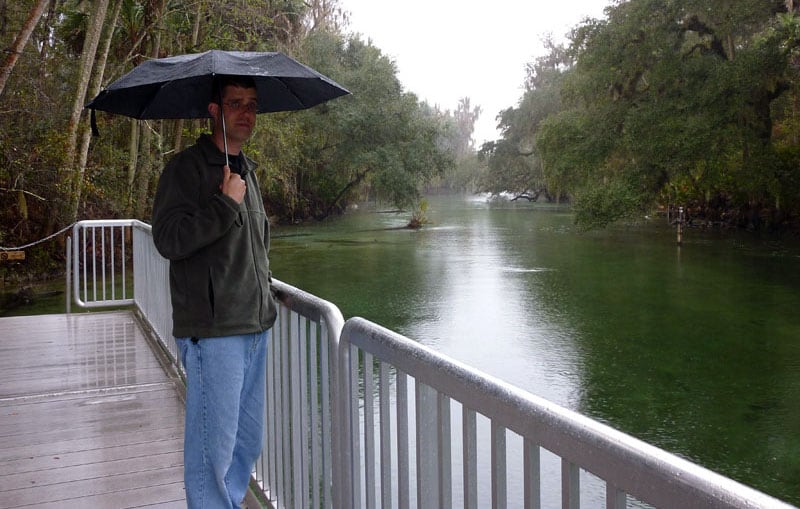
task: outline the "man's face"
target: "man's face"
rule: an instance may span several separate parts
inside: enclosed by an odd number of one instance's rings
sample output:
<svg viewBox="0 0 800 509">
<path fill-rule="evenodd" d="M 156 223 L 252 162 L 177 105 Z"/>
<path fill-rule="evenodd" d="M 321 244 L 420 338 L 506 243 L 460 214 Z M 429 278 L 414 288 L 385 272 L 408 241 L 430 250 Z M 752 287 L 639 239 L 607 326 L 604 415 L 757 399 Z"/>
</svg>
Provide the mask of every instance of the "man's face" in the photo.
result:
<svg viewBox="0 0 800 509">
<path fill-rule="evenodd" d="M 227 136 L 229 140 L 240 143 L 244 143 L 250 136 L 255 126 L 257 101 L 257 91 L 253 88 L 243 88 L 229 84 L 224 90 L 222 102 L 222 109 L 224 114 Z"/>
</svg>

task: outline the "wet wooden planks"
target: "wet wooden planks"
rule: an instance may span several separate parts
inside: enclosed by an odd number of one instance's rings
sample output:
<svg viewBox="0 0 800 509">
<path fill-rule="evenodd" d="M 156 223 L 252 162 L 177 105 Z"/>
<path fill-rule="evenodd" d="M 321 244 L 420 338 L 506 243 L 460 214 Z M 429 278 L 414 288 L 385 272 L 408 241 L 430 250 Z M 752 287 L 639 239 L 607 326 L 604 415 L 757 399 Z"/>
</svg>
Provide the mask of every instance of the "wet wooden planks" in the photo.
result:
<svg viewBox="0 0 800 509">
<path fill-rule="evenodd" d="M 185 507 L 182 473 L 183 404 L 173 382 L 163 370 L 133 315 L 127 311 L 103 313 L 0 318 L 0 509 L 19 507 L 53 508 L 58 507 L 82 508 Z"/>
</svg>

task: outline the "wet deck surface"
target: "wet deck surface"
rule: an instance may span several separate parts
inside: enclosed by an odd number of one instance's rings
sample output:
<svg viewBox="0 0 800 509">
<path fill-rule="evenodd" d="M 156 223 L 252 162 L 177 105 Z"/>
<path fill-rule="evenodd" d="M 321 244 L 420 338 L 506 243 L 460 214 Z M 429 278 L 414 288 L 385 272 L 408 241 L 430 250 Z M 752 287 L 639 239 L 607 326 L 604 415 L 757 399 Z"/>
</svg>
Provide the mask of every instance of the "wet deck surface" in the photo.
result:
<svg viewBox="0 0 800 509">
<path fill-rule="evenodd" d="M 185 507 L 182 475 L 183 404 L 175 385 L 159 363 L 137 321 L 129 311 L 101 313 L 0 318 L 0 509 L 19 507 L 54 508 L 82 508 Z"/>
</svg>

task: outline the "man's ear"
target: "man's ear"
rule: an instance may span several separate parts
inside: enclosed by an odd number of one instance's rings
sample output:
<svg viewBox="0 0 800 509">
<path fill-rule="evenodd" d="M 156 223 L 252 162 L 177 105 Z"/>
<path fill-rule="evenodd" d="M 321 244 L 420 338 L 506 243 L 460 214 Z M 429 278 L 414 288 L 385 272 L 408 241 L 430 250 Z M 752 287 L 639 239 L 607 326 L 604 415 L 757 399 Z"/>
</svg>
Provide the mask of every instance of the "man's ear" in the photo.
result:
<svg viewBox="0 0 800 509">
<path fill-rule="evenodd" d="M 216 119 L 218 115 L 219 111 L 219 105 L 216 103 L 212 102 L 208 104 L 208 111 L 212 118 Z"/>
</svg>

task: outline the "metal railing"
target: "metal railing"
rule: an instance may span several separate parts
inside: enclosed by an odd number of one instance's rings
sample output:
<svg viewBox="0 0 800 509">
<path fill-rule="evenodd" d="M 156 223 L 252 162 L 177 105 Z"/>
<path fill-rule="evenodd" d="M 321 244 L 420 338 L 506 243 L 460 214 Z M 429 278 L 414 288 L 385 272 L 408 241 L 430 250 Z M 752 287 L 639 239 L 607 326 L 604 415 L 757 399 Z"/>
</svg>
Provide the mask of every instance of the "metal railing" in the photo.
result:
<svg viewBox="0 0 800 509">
<path fill-rule="evenodd" d="M 340 338 L 338 367 L 341 423 L 345 430 L 337 471 L 341 471 L 339 507 L 357 508 L 364 507 L 432 508 L 453 507 L 455 497 L 464 508 L 555 507 L 542 502 L 542 449 L 556 455 L 560 465 L 560 505 L 564 508 L 581 508 L 581 471 L 589 472 L 605 484 L 605 494 L 586 501 L 585 507 L 625 508 L 630 503 L 636 507 L 695 508 L 787 508 L 791 506 L 579 414 L 552 403 L 453 360 L 403 336 L 358 317 L 346 321 Z M 522 488 L 518 499 L 511 499 L 507 483 L 510 473 L 507 442 L 513 434 L 518 437 Z M 490 449 L 487 464 L 490 492 L 479 502 L 479 445 L 488 443 Z M 477 424 L 479 416 L 488 420 L 487 431 L 481 435 Z M 461 406 L 460 416 L 452 415 L 452 409 Z M 453 450 L 460 450 L 460 457 L 453 458 Z M 461 471 L 453 472 L 454 463 Z"/>
<path fill-rule="evenodd" d="M 787 504 L 457 362 L 403 336 L 356 317 L 345 322 L 335 305 L 279 281 L 273 281 L 280 309 L 269 346 L 265 442 L 253 475 L 264 496 L 275 508 L 356 508 L 525 507 L 604 507 L 747 508 L 791 508 Z M 177 367 L 178 363 L 172 331 L 167 263 L 154 249 L 149 225 L 138 221 L 82 221 L 74 227 L 68 254 L 68 284 L 74 285 L 74 302 L 83 307 L 134 305 Z M 553 491 L 552 482 L 558 483 L 555 505 L 543 494 Z"/>
<path fill-rule="evenodd" d="M 338 453 L 335 449 L 340 440 L 332 435 L 337 428 L 334 402 L 338 399 L 335 380 L 335 355 L 338 340 L 344 321 L 338 308 L 326 301 L 279 281 L 273 280 L 273 285 L 279 304 L 279 312 L 268 351 L 268 368 L 265 443 L 262 453 L 256 464 L 255 479 L 262 488 L 266 497 L 279 508 L 308 508 L 333 507 L 333 465 Z"/>
<path fill-rule="evenodd" d="M 72 235 L 68 240 L 67 249 L 67 283 L 75 293 L 71 295 L 77 305 L 84 308 L 95 308 L 113 306 L 121 306 L 133 304 L 132 288 L 129 279 L 132 275 L 133 254 L 128 240 L 135 224 L 145 224 L 134 220 L 92 220 L 78 222 L 73 226 Z M 70 295 L 68 290 L 67 308 L 70 308 Z"/>
<path fill-rule="evenodd" d="M 279 308 L 267 354 L 268 370 L 264 446 L 254 470 L 254 477 L 265 498 L 278 508 L 333 507 L 333 458 L 339 454 L 334 449 L 340 440 L 333 437 L 336 408 L 330 403 L 336 401 L 335 356 L 339 334 L 344 322 L 341 313 L 333 304 L 277 280 L 272 280 L 272 286 L 278 299 Z M 152 240 L 151 226 L 136 220 L 94 220 L 77 222 L 67 243 L 67 313 L 71 309 L 70 295 L 82 309 L 134 305 L 177 372 L 182 373 L 176 344 L 172 334 L 172 311 L 169 287 L 169 263 L 156 250 Z"/>
</svg>

